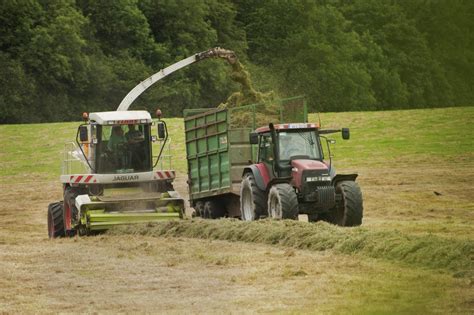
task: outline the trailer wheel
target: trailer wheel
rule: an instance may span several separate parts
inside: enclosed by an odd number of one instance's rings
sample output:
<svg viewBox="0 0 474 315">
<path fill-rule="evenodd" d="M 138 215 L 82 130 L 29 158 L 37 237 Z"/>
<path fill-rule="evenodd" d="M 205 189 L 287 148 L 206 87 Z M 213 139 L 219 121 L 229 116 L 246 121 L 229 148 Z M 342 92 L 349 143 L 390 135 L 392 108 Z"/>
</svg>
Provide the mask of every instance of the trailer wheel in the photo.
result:
<svg viewBox="0 0 474 315">
<path fill-rule="evenodd" d="M 206 214 L 206 218 L 213 219 L 221 218 L 225 215 L 225 211 L 220 203 L 214 200 L 209 200 L 204 203 L 204 213 Z"/>
<path fill-rule="evenodd" d="M 245 221 L 251 221 L 259 219 L 261 216 L 266 214 L 265 192 L 259 189 L 256 184 L 255 179 L 252 173 L 246 173 L 243 177 L 241 184 L 240 197 L 240 201 L 241 219 Z"/>
<path fill-rule="evenodd" d="M 202 201 L 197 201 L 194 206 L 195 212 L 196 212 L 196 216 L 203 217 L 204 219 L 204 202 Z"/>
<path fill-rule="evenodd" d="M 289 219 L 296 220 L 298 217 L 298 203 L 297 196 L 292 186 L 288 184 L 276 184 L 271 187 L 269 192 L 268 201 L 268 208 L 269 216 L 273 219 Z"/>
<path fill-rule="evenodd" d="M 63 215 L 63 202 L 61 201 L 59 202 L 51 203 L 48 207 L 48 234 L 49 238 L 54 238 L 61 237 L 65 236 L 64 230 Z"/>
<path fill-rule="evenodd" d="M 363 200 L 361 191 L 359 186 L 356 182 L 352 181 L 342 181 L 337 184 L 336 189 L 336 194 L 341 194 L 342 198 L 342 202 L 337 205 L 331 212 L 328 216 L 329 222 L 341 226 L 358 226 L 362 224 L 363 212 Z"/>
</svg>

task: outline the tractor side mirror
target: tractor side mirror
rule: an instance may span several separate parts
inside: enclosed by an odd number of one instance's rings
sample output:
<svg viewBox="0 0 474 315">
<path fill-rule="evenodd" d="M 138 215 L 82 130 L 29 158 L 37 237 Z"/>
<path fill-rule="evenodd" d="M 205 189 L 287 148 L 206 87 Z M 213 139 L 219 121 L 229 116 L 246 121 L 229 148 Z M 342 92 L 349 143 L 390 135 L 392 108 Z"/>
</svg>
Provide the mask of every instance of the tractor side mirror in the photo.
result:
<svg viewBox="0 0 474 315">
<path fill-rule="evenodd" d="M 79 138 L 81 142 L 88 142 L 88 130 L 87 126 L 84 125 L 79 127 Z"/>
<path fill-rule="evenodd" d="M 349 128 L 342 128 L 342 137 L 345 141 L 346 140 L 350 139 L 350 132 Z"/>
<path fill-rule="evenodd" d="M 158 134 L 158 139 L 161 140 L 165 139 L 166 137 L 166 130 L 165 126 L 163 122 L 158 122 L 157 126 Z"/>
<path fill-rule="evenodd" d="M 254 132 L 251 132 L 249 135 L 249 140 L 250 144 L 258 144 L 258 133 Z"/>
</svg>

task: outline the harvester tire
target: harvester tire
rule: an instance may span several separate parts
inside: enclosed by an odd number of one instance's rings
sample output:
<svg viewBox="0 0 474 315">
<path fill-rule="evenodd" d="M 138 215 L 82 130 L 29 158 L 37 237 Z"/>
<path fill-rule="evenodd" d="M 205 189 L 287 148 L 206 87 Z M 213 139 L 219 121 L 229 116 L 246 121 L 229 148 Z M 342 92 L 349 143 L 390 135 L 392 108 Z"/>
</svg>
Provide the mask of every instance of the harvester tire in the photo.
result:
<svg viewBox="0 0 474 315">
<path fill-rule="evenodd" d="M 265 200 L 265 192 L 259 189 L 255 181 L 255 179 L 252 173 L 246 173 L 242 178 L 240 194 L 240 201 L 241 219 L 245 221 L 253 221 L 258 219 L 267 213 L 267 206 Z"/>
<path fill-rule="evenodd" d="M 268 209 L 269 217 L 273 219 L 287 219 L 296 220 L 298 217 L 298 202 L 296 193 L 294 189 L 291 185 L 287 184 L 276 184 L 271 187 L 269 192 L 268 199 Z"/>
<path fill-rule="evenodd" d="M 359 186 L 356 182 L 352 181 L 342 181 L 337 184 L 336 189 L 336 193 L 341 195 L 342 199 L 342 202 L 334 208 L 328 218 L 331 223 L 336 224 L 340 226 L 358 226 L 362 224 L 363 212 L 363 202 L 362 193 Z"/>
<path fill-rule="evenodd" d="M 75 205 L 75 198 L 81 193 L 77 188 L 68 187 L 65 191 L 64 196 L 63 213 L 64 211 L 63 218 L 64 222 L 63 223 L 65 236 L 69 236 L 71 237 L 77 235 L 77 230 L 72 227 L 75 221 L 79 220 L 78 216 L 78 212 Z M 65 220 L 70 220 L 69 224 L 71 227 L 71 229 L 67 229 L 67 225 Z M 67 206 L 69 209 L 69 215 L 65 214 Z"/>
<path fill-rule="evenodd" d="M 61 201 L 59 202 L 51 203 L 48 207 L 48 234 L 49 238 L 56 238 L 65 236 L 63 218 L 63 202 Z"/>
</svg>

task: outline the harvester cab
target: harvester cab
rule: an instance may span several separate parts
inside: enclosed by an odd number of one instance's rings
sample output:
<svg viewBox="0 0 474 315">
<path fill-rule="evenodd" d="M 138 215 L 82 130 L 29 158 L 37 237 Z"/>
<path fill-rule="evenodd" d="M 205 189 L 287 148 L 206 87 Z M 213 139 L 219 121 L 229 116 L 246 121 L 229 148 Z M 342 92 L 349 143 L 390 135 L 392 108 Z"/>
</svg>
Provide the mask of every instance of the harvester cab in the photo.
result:
<svg viewBox="0 0 474 315">
<path fill-rule="evenodd" d="M 362 221 L 362 195 L 359 187 L 355 180 L 358 174 L 351 174 L 343 175 L 337 174 L 332 164 L 332 156 L 330 152 L 330 144 L 333 140 L 326 138 L 325 134 L 341 132 L 342 138 L 347 140 L 350 136 L 349 129 L 320 129 L 318 125 L 309 123 L 271 124 L 260 128 L 250 134 L 250 143 L 258 146 L 257 163 L 249 166 L 244 171 L 241 187 L 241 214 L 243 220 L 253 220 L 267 216 L 274 219 L 297 219 L 299 214 L 307 214 L 309 221 L 323 220 L 343 226 L 351 226 L 360 225 Z M 327 146 L 329 161 L 325 160 L 323 148 L 324 141 Z"/>
<path fill-rule="evenodd" d="M 94 231 L 105 230 L 115 225 L 155 221 L 182 217 L 184 210 L 184 200 L 174 191 L 172 183 L 175 177 L 175 171 L 171 169 L 171 157 L 164 154 L 164 149 L 169 145 L 166 124 L 161 118 L 154 122 L 147 111 L 113 111 L 84 114 L 85 122 L 78 127 L 75 142 L 66 145 L 60 179 L 63 185 L 64 197 L 63 201 L 50 204 L 48 211 L 48 228 L 50 237 L 79 234 L 88 234 Z M 153 157 L 153 145 L 157 141 L 159 155 Z"/>
</svg>

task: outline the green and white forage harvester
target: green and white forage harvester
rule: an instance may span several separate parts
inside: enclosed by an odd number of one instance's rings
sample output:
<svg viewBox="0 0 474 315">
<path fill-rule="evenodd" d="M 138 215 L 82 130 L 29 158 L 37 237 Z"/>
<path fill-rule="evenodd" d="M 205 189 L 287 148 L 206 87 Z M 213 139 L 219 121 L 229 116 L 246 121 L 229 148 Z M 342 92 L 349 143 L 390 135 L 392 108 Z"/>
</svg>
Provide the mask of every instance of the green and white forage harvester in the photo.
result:
<svg viewBox="0 0 474 315">
<path fill-rule="evenodd" d="M 83 113 L 84 122 L 78 127 L 75 140 L 65 145 L 62 167 L 62 174 L 60 178 L 63 188 L 63 200 L 48 205 L 48 233 L 50 238 L 77 235 L 86 235 L 98 231 L 103 231 L 117 225 L 137 223 L 144 223 L 184 217 L 184 201 L 172 187 L 176 174 L 171 167 L 170 143 L 166 122 L 161 119 L 161 111 L 157 109 L 157 119 L 153 119 L 148 111 L 127 110 L 135 99 L 152 85 L 175 71 L 201 60 L 214 57 L 226 59 L 231 64 L 237 61 L 234 52 L 216 47 L 189 57 L 159 71 L 139 84 L 127 94 L 116 111 Z M 153 155 L 153 146 L 159 154 Z"/>
</svg>

